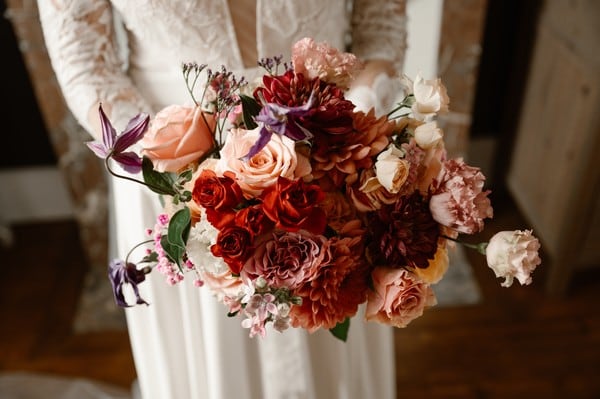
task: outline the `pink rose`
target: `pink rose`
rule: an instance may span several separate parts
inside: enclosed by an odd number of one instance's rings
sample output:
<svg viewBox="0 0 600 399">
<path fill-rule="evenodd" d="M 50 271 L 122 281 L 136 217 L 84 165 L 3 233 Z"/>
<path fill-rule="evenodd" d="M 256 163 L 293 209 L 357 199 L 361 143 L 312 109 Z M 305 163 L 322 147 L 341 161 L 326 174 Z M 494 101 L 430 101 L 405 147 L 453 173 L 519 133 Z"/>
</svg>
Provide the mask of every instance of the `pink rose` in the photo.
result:
<svg viewBox="0 0 600 399">
<path fill-rule="evenodd" d="M 439 223 L 463 233 L 472 234 L 481 231 L 484 225 L 483 219 L 493 217 L 493 210 L 488 195 L 490 191 L 483 191 L 485 177 L 479 169 L 465 164 L 463 160 L 459 158 L 446 161 L 434 184 L 429 207 L 434 219 Z"/>
<path fill-rule="evenodd" d="M 237 181 L 246 197 L 258 197 L 264 189 L 276 183 L 278 177 L 283 177 L 293 180 L 309 175 L 311 171 L 310 163 L 304 155 L 295 152 L 295 142 L 287 137 L 274 134 L 264 148 L 258 153 L 247 160 L 242 159 L 259 139 L 260 127 L 250 131 L 242 129 L 233 129 L 229 131 L 227 139 L 220 153 L 221 157 L 215 167 L 217 174 L 224 174 L 227 170 L 235 173 Z"/>
<path fill-rule="evenodd" d="M 316 278 L 319 269 L 323 263 L 327 263 L 331 261 L 326 238 L 322 236 L 313 235 L 303 231 L 296 232 L 278 233 L 263 242 L 258 246 L 244 266 L 243 273 L 251 279 L 262 276 L 270 286 L 281 288 L 285 287 L 292 290 Z"/>
<path fill-rule="evenodd" d="M 219 300 L 223 300 L 226 297 L 235 297 L 242 288 L 243 284 L 242 279 L 236 276 L 232 275 L 231 271 L 227 270 L 220 273 L 212 273 L 205 270 L 202 274 L 202 279 L 216 296 Z"/>
<path fill-rule="evenodd" d="M 143 147 L 142 154 L 152 160 L 155 170 L 162 172 L 177 172 L 191 163 L 197 162 L 201 157 L 214 147 L 214 138 L 213 134 L 216 123 L 214 117 L 210 114 L 203 113 L 199 107 L 189 107 L 177 105 L 170 105 L 158 112 L 151 122 L 148 130 L 141 142 Z"/>
<path fill-rule="evenodd" d="M 363 66 L 356 56 L 350 53 L 343 53 L 324 42 L 316 43 L 312 38 L 304 38 L 295 43 L 292 48 L 292 63 L 295 72 L 303 75 L 309 79 L 319 78 L 325 82 L 334 84 L 343 89 L 347 89 L 354 77 L 363 67 Z"/>
<path fill-rule="evenodd" d="M 515 277 L 517 278 L 521 285 L 527 285 L 531 283 L 532 279 L 530 275 L 541 262 L 538 252 L 540 247 L 540 244 L 537 238 L 533 236 L 530 230 L 523 231 L 517 230 L 515 231 L 502 231 L 495 234 L 490 240 L 486 248 L 486 256 L 488 265 L 495 273 L 496 277 L 502 277 L 506 279 L 501 285 L 505 287 L 511 286 Z"/>
<path fill-rule="evenodd" d="M 377 267 L 371 273 L 374 291 L 369 291 L 365 316 L 367 320 L 373 320 L 398 327 L 405 327 L 413 320 L 421 316 L 425 308 L 436 305 L 437 301 L 431 287 L 407 270 L 402 268 L 395 268 Z"/>
</svg>

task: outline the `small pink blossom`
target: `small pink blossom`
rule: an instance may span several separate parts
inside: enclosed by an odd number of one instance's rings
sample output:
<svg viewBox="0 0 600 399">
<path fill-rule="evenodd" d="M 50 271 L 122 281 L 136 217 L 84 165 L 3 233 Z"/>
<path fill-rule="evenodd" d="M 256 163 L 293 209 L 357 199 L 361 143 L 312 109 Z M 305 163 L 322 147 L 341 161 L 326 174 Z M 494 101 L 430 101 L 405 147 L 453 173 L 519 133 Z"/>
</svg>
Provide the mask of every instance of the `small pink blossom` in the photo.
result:
<svg viewBox="0 0 600 399">
<path fill-rule="evenodd" d="M 292 62 L 295 72 L 302 74 L 309 79 L 319 78 L 325 82 L 334 84 L 343 89 L 347 89 L 357 73 L 363 68 L 362 64 L 354 54 L 341 52 L 324 42 L 318 43 L 311 38 L 305 38 L 296 42 L 292 48 Z"/>
<path fill-rule="evenodd" d="M 372 320 L 398 327 L 405 327 L 413 320 L 421 316 L 425 308 L 436 305 L 437 301 L 431 287 L 406 269 L 398 268 L 376 267 L 372 273 L 372 278 L 374 290 L 369 292 L 365 316 L 367 320 Z"/>
<path fill-rule="evenodd" d="M 490 191 L 483 191 L 485 177 L 479 169 L 465 164 L 462 158 L 449 160 L 445 162 L 434 184 L 433 191 L 430 201 L 430 210 L 436 222 L 466 234 L 471 234 L 481 231 L 484 225 L 483 218 L 493 218 L 493 210 L 488 195 Z"/>
<path fill-rule="evenodd" d="M 496 277 L 502 277 L 506 279 L 501 285 L 505 287 L 511 286 L 515 277 L 523 285 L 528 285 L 532 282 L 531 274 L 541 262 L 538 252 L 540 248 L 540 244 L 537 238 L 533 236 L 531 230 L 516 230 L 514 231 L 502 231 L 495 234 L 491 239 L 486 249 L 486 256 L 488 265 L 495 273 Z"/>
</svg>

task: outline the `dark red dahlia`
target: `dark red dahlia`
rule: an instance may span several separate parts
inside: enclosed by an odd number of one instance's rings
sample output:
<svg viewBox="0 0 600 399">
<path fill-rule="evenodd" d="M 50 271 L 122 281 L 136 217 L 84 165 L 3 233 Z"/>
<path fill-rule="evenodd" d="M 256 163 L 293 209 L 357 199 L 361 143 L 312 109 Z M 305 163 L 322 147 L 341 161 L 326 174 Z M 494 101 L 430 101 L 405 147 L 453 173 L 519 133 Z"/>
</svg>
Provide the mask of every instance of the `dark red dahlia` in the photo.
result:
<svg viewBox="0 0 600 399">
<path fill-rule="evenodd" d="M 370 242 L 368 247 L 369 255 L 374 265 L 382 265 L 390 267 L 405 267 L 403 266 L 426 268 L 436 252 L 440 233 L 439 226 L 430 213 L 428 201 L 418 191 L 410 195 L 402 197 L 394 204 L 382 206 L 378 211 L 372 212 L 369 216 L 368 225 L 370 229 Z"/>
<path fill-rule="evenodd" d="M 290 107 L 302 106 L 307 103 L 312 95 L 313 106 L 312 111 L 300 119 L 299 123 L 316 136 L 323 134 L 333 135 L 346 134 L 352 132 L 352 114 L 354 107 L 353 103 L 345 99 L 342 90 L 335 85 L 326 83 L 317 78 L 308 81 L 302 74 L 297 74 L 290 70 L 282 75 L 264 75 L 263 80 L 264 87 L 257 88 L 254 93 L 256 100 L 260 102 L 264 101 Z"/>
</svg>

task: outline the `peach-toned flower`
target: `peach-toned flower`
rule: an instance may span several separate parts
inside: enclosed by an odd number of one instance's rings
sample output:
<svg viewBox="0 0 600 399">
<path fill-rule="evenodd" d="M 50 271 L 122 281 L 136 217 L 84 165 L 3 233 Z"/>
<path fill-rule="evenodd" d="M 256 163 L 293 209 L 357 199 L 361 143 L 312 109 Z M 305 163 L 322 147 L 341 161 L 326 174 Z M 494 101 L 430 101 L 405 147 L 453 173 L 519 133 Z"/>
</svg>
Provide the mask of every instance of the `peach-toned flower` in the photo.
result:
<svg viewBox="0 0 600 399">
<path fill-rule="evenodd" d="M 415 128 L 414 133 L 415 140 L 419 146 L 424 149 L 429 149 L 435 147 L 442 142 L 443 138 L 443 132 L 437 125 L 437 121 L 432 121 L 421 124 Z"/>
<path fill-rule="evenodd" d="M 328 250 L 330 254 L 328 261 L 323 263 L 319 269 L 316 278 L 297 288 L 294 293 L 302 298 L 302 304 L 291 308 L 290 314 L 292 326 L 303 328 L 310 332 L 314 331 L 320 328 L 330 329 L 347 318 L 355 315 L 358 310 L 358 306 L 366 300 L 368 269 L 361 257 L 363 243 L 361 235 L 355 236 L 345 236 L 341 235 L 332 238 L 328 243 Z M 344 231 L 357 232 L 352 228 L 344 229 Z"/>
<path fill-rule="evenodd" d="M 493 218 L 493 210 L 488 195 L 490 191 L 483 191 L 485 177 L 478 168 L 465 164 L 462 158 L 449 160 L 445 162 L 432 191 L 429 208 L 435 220 L 442 225 L 452 228 L 462 233 L 471 234 L 481 231 L 484 225 L 483 218 Z"/>
<path fill-rule="evenodd" d="M 436 305 L 437 301 L 433 291 L 429 285 L 407 270 L 402 268 L 396 268 L 376 267 L 371 274 L 374 291 L 369 291 L 365 316 L 367 320 L 377 321 L 386 324 L 390 324 L 397 327 L 405 327 L 413 320 L 421 316 L 425 308 Z"/>
<path fill-rule="evenodd" d="M 537 238 L 533 236 L 531 230 L 516 230 L 514 231 L 502 231 L 495 234 L 490 240 L 486 250 L 486 256 L 488 265 L 495 273 L 496 277 L 502 277 L 506 279 L 501 285 L 505 287 L 511 286 L 515 277 L 523 285 L 527 285 L 531 283 L 532 279 L 530 275 L 541 262 L 538 252 L 540 247 L 540 244 Z"/>
<path fill-rule="evenodd" d="M 287 288 L 292 290 L 303 284 L 314 279 L 323 263 L 328 263 L 330 255 L 325 237 L 310 234 L 301 230 L 297 232 L 276 233 L 268 239 L 263 240 L 256 248 L 244 266 L 243 273 L 250 279 L 254 279 L 260 276 L 271 286 L 279 288 Z"/>
<path fill-rule="evenodd" d="M 389 145 L 389 138 L 396 130 L 396 123 L 384 117 L 377 118 L 372 110 L 367 113 L 359 112 L 352 113 L 353 123 L 353 131 L 346 135 L 338 135 L 336 142 L 321 146 L 320 151 L 312 153 L 313 169 L 313 174 L 316 179 L 325 178 L 332 180 L 334 186 L 339 187 L 345 183 L 349 185 L 357 181 L 360 170 L 371 168 L 373 164 L 372 157 L 379 153 Z"/>
<path fill-rule="evenodd" d="M 347 194 L 352 201 L 353 204 L 359 212 L 367 212 L 379 209 L 385 204 L 392 204 L 397 201 L 400 196 L 398 193 L 394 194 L 389 192 L 384 186 L 380 184 L 375 174 L 375 171 L 371 168 L 362 171 L 357 182 L 352 185 L 347 187 Z"/>
<path fill-rule="evenodd" d="M 348 200 L 347 196 L 339 190 L 325 192 L 325 200 L 320 203 L 320 208 L 324 210 L 327 218 L 328 225 L 336 231 L 343 227 L 347 222 L 356 218 L 356 214 L 355 209 Z"/>
<path fill-rule="evenodd" d="M 230 130 L 226 141 L 220 153 L 221 157 L 215 167 L 216 173 L 221 174 L 227 171 L 231 171 L 235 173 L 237 181 L 246 197 L 255 197 L 260 195 L 265 188 L 275 184 L 279 176 L 294 180 L 311 174 L 311 168 L 307 158 L 303 155 L 295 151 L 295 142 L 287 137 L 274 134 L 264 148 L 258 153 L 247 160 L 242 159 L 259 138 L 260 127 L 253 130 L 235 129 Z"/>
<path fill-rule="evenodd" d="M 403 151 L 394 145 L 390 145 L 388 149 L 380 153 L 375 164 L 376 174 L 377 179 L 382 186 L 389 192 L 393 194 L 399 193 L 409 174 L 410 165 L 406 160 L 402 159 L 404 155 Z"/>
<path fill-rule="evenodd" d="M 325 42 L 317 43 L 311 38 L 305 38 L 296 42 L 292 48 L 292 63 L 295 72 L 303 74 L 309 79 L 319 78 L 328 83 L 333 83 L 343 89 L 347 89 L 357 73 L 363 68 L 362 64 L 354 54 L 341 52 Z"/>
<path fill-rule="evenodd" d="M 447 112 L 448 108 L 449 100 L 446 89 L 439 78 L 438 79 L 426 80 L 420 75 L 417 75 L 413 84 L 413 88 L 414 102 L 412 108 L 413 115 L 416 119 L 423 120 L 427 120 L 439 113 Z"/>
<path fill-rule="evenodd" d="M 196 162 L 214 147 L 214 131 L 216 122 L 213 116 L 205 113 L 198 107 L 189 107 L 177 105 L 170 105 L 158 112 L 151 122 L 149 128 L 142 141 L 142 154 L 152 160 L 155 170 L 162 172 L 177 172 L 189 165 Z"/>
<path fill-rule="evenodd" d="M 211 290 L 214 295 L 221 301 L 226 297 L 235 297 L 239 293 L 243 286 L 243 282 L 241 278 L 232 275 L 228 268 L 226 271 L 219 273 L 213 273 L 206 271 L 202 273 L 202 278 L 204 282 Z"/>
<path fill-rule="evenodd" d="M 435 284 L 439 282 L 447 271 L 449 264 L 448 252 L 445 244 L 445 238 L 438 241 L 444 242 L 444 244 L 438 243 L 438 248 L 432 260 L 430 260 L 428 266 L 425 268 L 416 268 L 412 269 L 413 273 L 419 277 L 420 279 L 429 284 Z"/>
</svg>

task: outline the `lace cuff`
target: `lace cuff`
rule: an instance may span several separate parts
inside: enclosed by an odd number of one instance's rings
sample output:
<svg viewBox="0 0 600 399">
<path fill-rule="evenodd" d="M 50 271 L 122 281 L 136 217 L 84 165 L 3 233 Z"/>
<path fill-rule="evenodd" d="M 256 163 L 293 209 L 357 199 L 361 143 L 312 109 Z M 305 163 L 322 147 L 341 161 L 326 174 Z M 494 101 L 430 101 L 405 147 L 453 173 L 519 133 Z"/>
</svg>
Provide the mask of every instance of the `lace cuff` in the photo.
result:
<svg viewBox="0 0 600 399">
<path fill-rule="evenodd" d="M 49 57 L 67 104 L 77 120 L 91 135 L 98 135 L 94 130 L 95 122 L 90 120 L 90 115 L 96 115 L 92 109 L 99 103 L 109 104 L 112 111 L 109 116 L 118 131 L 124 128 L 131 117 L 142 111 L 147 112 L 151 110 L 123 69 L 123 63 L 119 56 L 113 21 L 112 8 L 109 2 L 105 0 L 38 0 L 39 15 Z"/>
<path fill-rule="evenodd" d="M 352 52 L 362 59 L 367 60 L 377 59 L 391 61 L 397 71 L 401 71 L 403 66 L 406 47 L 406 0 L 354 0 L 354 3 L 351 22 L 352 26 Z"/>
</svg>

